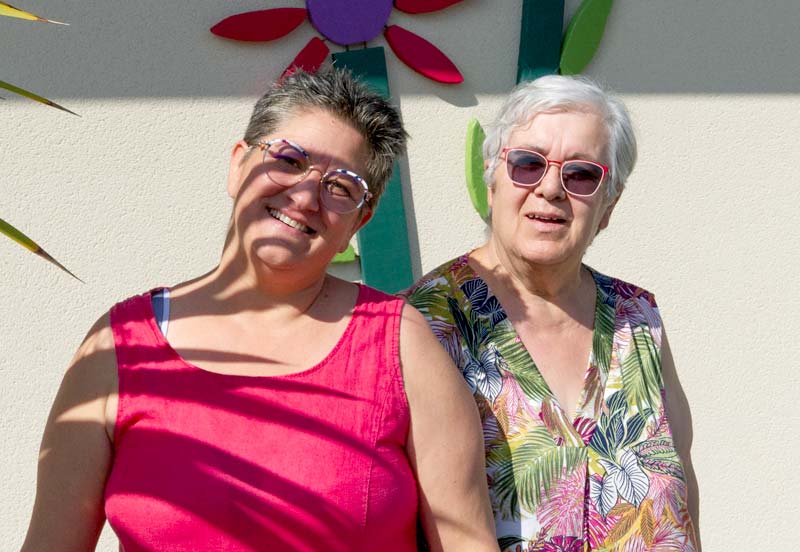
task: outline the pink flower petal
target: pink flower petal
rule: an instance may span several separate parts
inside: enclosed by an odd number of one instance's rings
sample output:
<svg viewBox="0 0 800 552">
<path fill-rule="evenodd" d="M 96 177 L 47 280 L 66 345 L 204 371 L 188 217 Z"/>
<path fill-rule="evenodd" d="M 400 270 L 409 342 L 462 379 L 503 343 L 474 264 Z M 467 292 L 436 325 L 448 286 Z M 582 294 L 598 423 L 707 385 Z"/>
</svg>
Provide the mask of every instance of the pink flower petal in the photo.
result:
<svg viewBox="0 0 800 552">
<path fill-rule="evenodd" d="M 276 8 L 265 10 L 247 12 L 231 16 L 219 22 L 210 29 L 213 34 L 233 40 L 258 42 L 263 41 L 270 41 L 285 36 L 299 26 L 307 18 L 307 11 L 302 8 Z"/>
<path fill-rule="evenodd" d="M 395 0 L 395 8 L 406 13 L 413 14 L 427 13 L 441 10 L 459 2 L 462 0 Z"/>
<path fill-rule="evenodd" d="M 447 56 L 425 39 L 397 25 L 391 25 L 386 28 L 385 35 L 388 43 L 399 59 L 411 68 L 429 79 L 442 83 L 455 84 L 463 82 L 463 77 L 457 68 Z"/>
<path fill-rule="evenodd" d="M 281 80 L 300 69 L 308 73 L 315 73 L 324 62 L 329 52 L 327 45 L 318 37 L 313 37 L 307 44 L 298 54 L 282 74 Z"/>
</svg>

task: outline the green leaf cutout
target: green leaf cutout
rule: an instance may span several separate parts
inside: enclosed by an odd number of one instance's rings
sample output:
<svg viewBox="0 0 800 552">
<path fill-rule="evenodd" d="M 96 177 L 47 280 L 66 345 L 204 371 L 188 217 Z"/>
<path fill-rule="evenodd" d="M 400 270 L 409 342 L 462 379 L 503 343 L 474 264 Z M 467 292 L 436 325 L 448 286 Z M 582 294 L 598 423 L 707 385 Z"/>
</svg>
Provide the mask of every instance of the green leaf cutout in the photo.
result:
<svg viewBox="0 0 800 552">
<path fill-rule="evenodd" d="M 347 249 L 343 252 L 337 254 L 330 263 L 336 264 L 352 262 L 356 261 L 357 255 L 356 257 L 355 251 L 351 243 Z"/>
<path fill-rule="evenodd" d="M 483 179 L 484 167 L 484 163 L 482 153 L 482 145 L 485 138 L 485 132 L 477 119 L 472 119 L 468 124 L 467 133 L 465 163 L 467 189 L 471 200 L 474 207 L 482 219 L 486 220 L 489 213 L 487 195 L 487 189 Z"/>
<path fill-rule="evenodd" d="M 0 234 L 5 235 L 25 248 L 56 266 L 70 275 L 74 278 L 82 282 L 84 282 L 50 255 L 35 242 L 16 228 L 2 219 L 0 219 Z"/>
<path fill-rule="evenodd" d="M 72 114 L 78 116 L 78 114 L 48 99 L 11 84 L 0 80 L 0 87 L 30 99 Z"/>
<path fill-rule="evenodd" d="M 561 74 L 570 75 L 581 73 L 591 61 L 597 51 L 604 33 L 606 23 L 613 4 L 613 0 L 584 0 L 572 18 L 567 29 L 562 45 L 560 66 Z"/>
</svg>

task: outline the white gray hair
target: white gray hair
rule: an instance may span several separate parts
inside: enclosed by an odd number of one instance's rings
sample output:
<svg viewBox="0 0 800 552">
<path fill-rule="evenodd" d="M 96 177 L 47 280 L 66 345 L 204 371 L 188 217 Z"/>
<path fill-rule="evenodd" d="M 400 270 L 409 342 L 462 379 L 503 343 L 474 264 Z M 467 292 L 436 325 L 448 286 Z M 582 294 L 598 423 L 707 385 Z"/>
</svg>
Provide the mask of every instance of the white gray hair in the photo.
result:
<svg viewBox="0 0 800 552">
<path fill-rule="evenodd" d="M 482 150 L 484 159 L 489 162 L 484 173 L 484 182 L 491 188 L 494 182 L 494 175 L 502 148 L 514 130 L 528 123 L 539 113 L 564 111 L 573 112 L 595 112 L 602 118 L 608 133 L 608 147 L 606 163 L 611 170 L 607 188 L 608 200 L 614 200 L 622 193 L 627 179 L 634 167 L 637 156 L 636 139 L 629 113 L 622 102 L 588 78 L 580 76 L 547 75 L 518 85 L 506 99 L 494 121 L 488 127 Z"/>
</svg>

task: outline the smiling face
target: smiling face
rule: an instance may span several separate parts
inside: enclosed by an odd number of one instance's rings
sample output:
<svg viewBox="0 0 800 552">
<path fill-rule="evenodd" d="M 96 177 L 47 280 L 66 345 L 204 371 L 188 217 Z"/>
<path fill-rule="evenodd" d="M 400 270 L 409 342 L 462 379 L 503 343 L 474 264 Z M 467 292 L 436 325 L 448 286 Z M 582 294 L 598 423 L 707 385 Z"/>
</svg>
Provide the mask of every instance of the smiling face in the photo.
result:
<svg viewBox="0 0 800 552">
<path fill-rule="evenodd" d="M 492 239 L 499 253 L 512 263 L 519 262 L 542 266 L 579 265 L 587 248 L 598 231 L 606 227 L 614 204 L 607 199 L 606 189 L 608 176 L 592 197 L 570 197 L 561 186 L 559 168 L 551 165 L 543 180 L 533 188 L 516 186 L 509 177 L 505 161 L 500 158 L 495 175 L 494 185 L 489 194 L 489 200 L 492 210 Z M 607 131 L 600 117 L 592 112 L 559 112 L 539 113 L 527 124 L 514 130 L 510 135 L 506 147 L 534 150 L 555 161 L 582 159 L 607 164 L 606 154 L 608 141 Z"/>
<path fill-rule="evenodd" d="M 289 116 L 276 130 L 260 138 L 264 142 L 277 138 L 284 138 L 301 146 L 309 155 L 313 167 L 306 177 L 292 187 L 283 187 L 273 182 L 266 174 L 262 149 L 250 148 L 244 141 L 237 143 L 232 153 L 227 192 L 234 198 L 233 220 L 235 237 L 251 265 L 262 264 L 272 270 L 308 270 L 310 275 L 322 274 L 330 261 L 337 252 L 344 251 L 353 235 L 371 217 L 371 212 L 363 208 L 347 214 L 339 214 L 329 210 L 319 200 L 319 180 L 325 172 L 336 168 L 346 169 L 361 175 L 366 174 L 368 150 L 362 134 L 339 118 L 324 110 L 308 109 Z"/>
</svg>

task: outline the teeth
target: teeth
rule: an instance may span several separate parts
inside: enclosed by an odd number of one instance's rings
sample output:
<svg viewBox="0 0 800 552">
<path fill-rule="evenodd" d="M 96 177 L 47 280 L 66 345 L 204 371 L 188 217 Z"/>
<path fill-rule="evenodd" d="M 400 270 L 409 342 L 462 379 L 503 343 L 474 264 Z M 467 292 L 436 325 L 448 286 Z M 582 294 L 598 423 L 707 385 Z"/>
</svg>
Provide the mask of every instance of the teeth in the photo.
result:
<svg viewBox="0 0 800 552">
<path fill-rule="evenodd" d="M 558 222 L 563 220 L 563 219 L 555 217 L 550 217 L 535 215 L 533 215 L 529 218 L 532 218 L 540 220 Z"/>
<path fill-rule="evenodd" d="M 276 219 L 287 225 L 307 234 L 312 234 L 314 230 L 294 220 L 274 209 L 271 208 L 267 210 L 271 216 Z"/>
</svg>

